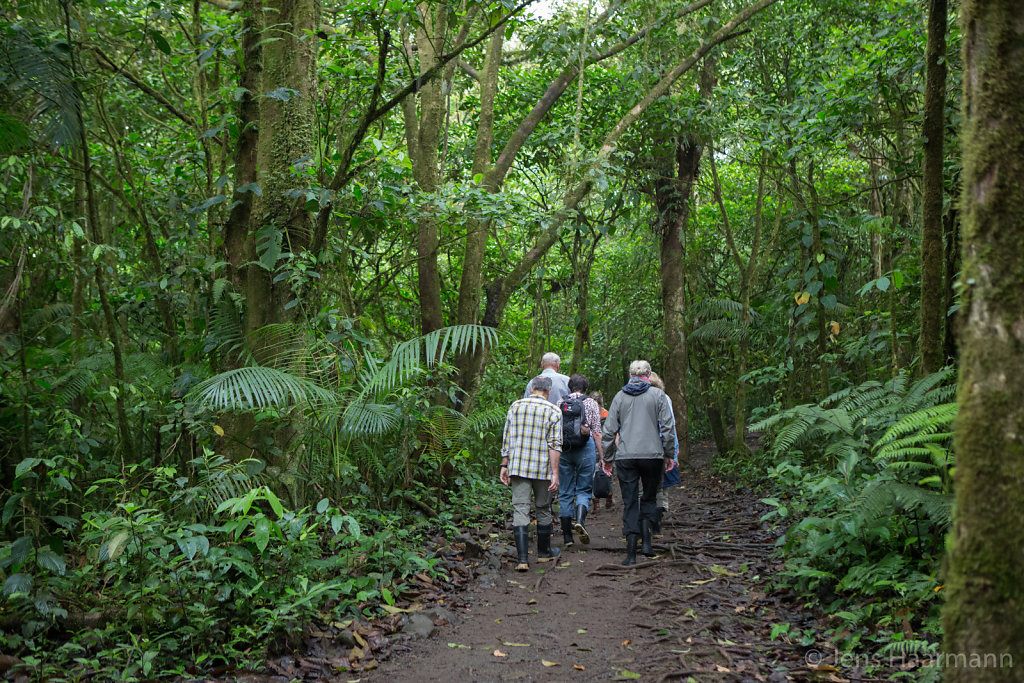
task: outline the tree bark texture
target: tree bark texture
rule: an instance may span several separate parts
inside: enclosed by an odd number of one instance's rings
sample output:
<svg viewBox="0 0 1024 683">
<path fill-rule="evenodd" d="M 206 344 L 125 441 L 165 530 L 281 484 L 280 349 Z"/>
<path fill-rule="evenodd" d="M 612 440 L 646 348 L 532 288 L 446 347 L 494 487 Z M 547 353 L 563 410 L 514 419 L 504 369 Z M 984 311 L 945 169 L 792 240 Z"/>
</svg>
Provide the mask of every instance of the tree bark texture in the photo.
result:
<svg viewBox="0 0 1024 683">
<path fill-rule="evenodd" d="M 684 230 L 689 220 L 692 189 L 698 173 L 703 147 L 691 139 L 683 139 L 672 145 L 672 154 L 655 168 L 655 202 L 657 206 L 660 236 L 660 271 L 663 317 L 662 333 L 665 350 L 664 379 L 667 393 L 672 400 L 680 446 L 679 461 L 684 464 L 689 460 L 689 436 L 687 382 L 688 353 L 685 327 L 686 285 L 683 261 L 685 253 L 683 241 Z"/>
<path fill-rule="evenodd" d="M 262 83 L 261 38 L 263 22 L 262 15 L 262 0 L 245 0 L 243 11 L 243 33 L 241 41 L 241 72 L 239 77 L 240 95 L 236 110 L 240 131 L 234 153 L 234 175 L 231 208 L 222 233 L 223 249 L 229 265 L 228 275 L 236 290 L 240 292 L 244 289 L 244 266 L 252 257 L 249 241 L 250 221 L 254 195 L 250 184 L 258 182 L 257 156 L 259 141 L 259 97 Z"/>
<path fill-rule="evenodd" d="M 305 209 L 305 190 L 304 168 L 315 151 L 316 117 L 314 98 L 316 93 L 316 61 L 319 40 L 315 32 L 319 24 L 320 7 L 318 0 L 271 0 L 264 3 L 264 19 L 266 23 L 261 50 L 261 80 L 259 103 L 259 133 L 256 158 L 262 192 L 252 217 L 252 256 L 257 262 L 274 241 L 278 241 L 282 253 L 290 253 L 294 259 L 309 246 L 313 231 L 312 214 Z M 253 264 L 247 268 L 248 305 L 247 332 L 288 319 L 292 316 L 286 307 L 294 296 L 286 279 L 275 282 L 276 269 Z"/>
<path fill-rule="evenodd" d="M 419 91 L 420 113 L 415 140 L 409 140 L 409 148 L 414 151 L 413 161 L 415 178 L 420 192 L 433 193 L 439 184 L 441 171 L 438 165 L 439 146 L 446 107 L 444 88 L 449 84 L 448 80 L 434 77 L 426 80 Z M 421 334 L 426 334 L 444 326 L 438 256 L 440 224 L 437 217 L 428 211 L 417 220 L 416 252 Z M 432 9 L 427 3 L 421 3 L 420 12 L 426 21 L 417 31 L 417 42 L 420 75 L 423 76 L 437 66 L 439 54 L 443 53 L 447 38 L 448 12 L 447 3 L 443 3 Z"/>
<path fill-rule="evenodd" d="M 943 336 L 944 303 L 942 282 L 943 276 L 943 141 L 945 101 L 947 0 L 929 0 L 929 10 L 923 131 L 924 136 L 922 229 L 921 238 L 921 292 L 919 352 L 921 359 L 920 372 L 925 375 L 935 372 L 944 365 Z"/>
<path fill-rule="evenodd" d="M 944 612 L 944 675 L 950 683 L 1019 681 L 1024 662 L 1024 582 L 1020 581 L 1024 558 L 1024 403 L 1020 389 L 1024 384 L 1024 241 L 1024 88 L 1024 25 L 1018 0 L 965 0 L 961 9 L 964 72 L 963 181 L 963 327 L 958 395 L 960 410 L 955 429 L 955 511 L 947 578 L 948 594 Z M 1012 656 L 1012 667 L 953 666 L 962 657 L 986 653 Z"/>
</svg>

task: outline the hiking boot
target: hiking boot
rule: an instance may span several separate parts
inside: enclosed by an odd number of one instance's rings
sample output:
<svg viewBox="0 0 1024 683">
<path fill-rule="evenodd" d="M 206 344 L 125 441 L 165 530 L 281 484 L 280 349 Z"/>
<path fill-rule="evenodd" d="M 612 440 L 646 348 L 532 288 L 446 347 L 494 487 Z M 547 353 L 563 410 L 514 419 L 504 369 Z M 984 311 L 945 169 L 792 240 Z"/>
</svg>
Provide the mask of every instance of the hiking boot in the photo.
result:
<svg viewBox="0 0 1024 683">
<path fill-rule="evenodd" d="M 659 508 L 656 514 L 656 518 L 652 523 L 652 539 L 660 539 L 664 538 L 664 534 L 662 530 L 662 517 L 665 510 L 661 508 Z"/>
<path fill-rule="evenodd" d="M 590 538 L 589 534 L 584 526 L 588 510 L 587 506 L 581 505 L 577 505 L 576 512 L 576 520 L 573 526 L 573 530 L 580 536 L 581 542 L 585 545 L 590 543 Z"/>
<path fill-rule="evenodd" d="M 516 571 L 524 572 L 529 570 L 528 556 L 529 534 L 529 530 L 527 526 L 518 526 L 513 528 L 518 558 L 518 563 L 516 567 Z"/>
<path fill-rule="evenodd" d="M 627 554 L 625 559 L 622 563 L 622 566 L 626 566 L 635 565 L 637 561 L 636 557 L 637 551 L 638 536 L 635 534 L 629 534 L 627 538 Z"/>
<path fill-rule="evenodd" d="M 642 546 L 641 551 L 644 556 L 649 557 L 654 557 L 655 553 L 653 550 L 651 542 L 652 536 L 652 520 L 644 518 L 641 523 L 642 531 Z"/>
<path fill-rule="evenodd" d="M 539 562 L 543 562 L 555 559 L 561 554 L 559 548 L 552 548 L 550 544 L 553 527 L 552 523 L 542 526 L 538 524 L 537 531 L 537 557 Z"/>
<path fill-rule="evenodd" d="M 559 520 L 563 535 L 563 546 L 565 549 L 574 545 L 572 517 L 560 517 Z"/>
<path fill-rule="evenodd" d="M 605 500 L 605 508 L 609 509 L 612 508 L 613 504 L 613 498 L 610 494 Z"/>
</svg>

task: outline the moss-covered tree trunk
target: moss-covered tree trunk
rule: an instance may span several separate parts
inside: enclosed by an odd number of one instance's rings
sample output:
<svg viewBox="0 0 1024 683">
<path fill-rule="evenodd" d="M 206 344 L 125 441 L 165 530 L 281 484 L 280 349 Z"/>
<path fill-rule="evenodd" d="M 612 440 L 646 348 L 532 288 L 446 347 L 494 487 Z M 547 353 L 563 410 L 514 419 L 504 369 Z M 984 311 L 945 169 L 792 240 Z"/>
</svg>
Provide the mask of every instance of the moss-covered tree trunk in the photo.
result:
<svg viewBox="0 0 1024 683">
<path fill-rule="evenodd" d="M 947 577 L 948 595 L 944 613 L 945 637 L 944 648 L 945 680 L 954 683 L 1021 680 L 1024 663 L 1024 393 L 1024 195 L 1024 27 L 1019 0 L 966 0 L 962 6 L 964 82 L 963 173 L 963 326 L 958 400 L 961 408 L 956 427 L 955 515 Z M 972 655 L 994 654 L 1000 666 L 970 666 Z"/>
<path fill-rule="evenodd" d="M 923 132 L 924 139 L 922 228 L 921 235 L 921 290 L 919 351 L 921 359 L 920 372 L 925 375 L 937 371 L 944 363 L 942 331 L 944 314 L 942 281 L 943 277 L 943 236 L 942 215 L 943 193 L 943 138 L 945 101 L 947 0 L 929 0 L 929 12 Z"/>
<path fill-rule="evenodd" d="M 257 263 L 247 268 L 247 331 L 252 331 L 268 324 L 285 321 L 291 317 L 293 293 L 287 278 L 277 280 L 278 255 L 291 254 L 294 259 L 308 247 L 313 230 L 312 213 L 305 209 L 306 197 L 303 191 L 308 185 L 304 170 L 315 152 L 316 130 L 315 114 L 317 38 L 320 9 L 318 0 L 267 0 L 263 5 L 264 30 L 261 51 L 261 78 L 259 105 L 259 133 L 256 158 L 262 192 L 251 218 L 252 239 L 250 257 Z"/>
</svg>

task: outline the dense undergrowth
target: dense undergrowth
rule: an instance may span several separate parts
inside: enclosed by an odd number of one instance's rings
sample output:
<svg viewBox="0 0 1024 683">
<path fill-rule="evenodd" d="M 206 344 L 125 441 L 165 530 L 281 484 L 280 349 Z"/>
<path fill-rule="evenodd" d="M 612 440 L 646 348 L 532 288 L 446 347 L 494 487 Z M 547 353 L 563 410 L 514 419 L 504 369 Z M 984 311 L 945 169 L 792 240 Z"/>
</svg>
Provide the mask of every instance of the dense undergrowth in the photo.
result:
<svg viewBox="0 0 1024 683">
<path fill-rule="evenodd" d="M 904 373 L 887 382 L 869 382 L 835 393 L 822 401 L 781 410 L 750 427 L 767 435 L 765 447 L 755 455 L 718 461 L 718 470 L 761 485 L 770 510 L 764 517 L 784 529 L 777 546 L 786 568 L 773 578 L 777 589 L 793 591 L 803 603 L 830 616 L 829 637 L 843 649 L 874 652 L 881 658 L 934 652 L 941 638 L 940 613 L 942 583 L 939 569 L 950 519 L 953 458 L 950 427 L 956 413 L 951 369 L 912 382 Z M 777 624 L 774 634 L 809 645 L 819 636 L 812 629 L 805 632 L 789 624 Z"/>
<path fill-rule="evenodd" d="M 191 473 L 164 466 L 141 478 L 136 471 L 94 483 L 85 494 L 89 503 L 79 522 L 55 513 L 47 518 L 54 531 L 31 530 L 0 549 L 0 564 L 6 576 L 1 617 L 6 623 L 0 650 L 17 656 L 42 680 L 137 680 L 178 674 L 191 676 L 220 667 L 258 667 L 268 656 L 297 645 L 304 626 L 355 617 L 368 619 L 382 614 L 381 605 L 393 603 L 407 577 L 421 572 L 435 577 L 440 571 L 429 540 L 455 531 L 454 517 L 467 521 L 494 517 L 496 487 L 470 470 L 435 518 L 396 504 L 390 509 L 372 509 L 356 494 L 330 504 L 327 498 L 299 510 L 289 510 L 263 481 L 260 461 L 234 463 L 208 452 L 191 463 Z M 60 477 L 57 460 L 21 467 L 22 491 L 26 491 L 33 476 Z"/>
</svg>

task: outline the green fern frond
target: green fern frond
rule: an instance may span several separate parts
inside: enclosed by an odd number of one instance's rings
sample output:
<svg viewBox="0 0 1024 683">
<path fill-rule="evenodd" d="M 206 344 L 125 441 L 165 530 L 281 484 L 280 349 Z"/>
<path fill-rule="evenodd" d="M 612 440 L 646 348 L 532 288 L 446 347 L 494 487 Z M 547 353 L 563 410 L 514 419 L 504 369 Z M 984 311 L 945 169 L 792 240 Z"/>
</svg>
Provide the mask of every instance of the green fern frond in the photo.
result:
<svg viewBox="0 0 1024 683">
<path fill-rule="evenodd" d="M 54 384 L 51 390 L 59 399 L 60 404 L 66 404 L 79 397 L 83 396 L 88 390 L 96 385 L 97 377 L 93 371 L 81 367 L 77 367 L 70 370 L 59 378 Z"/>
<path fill-rule="evenodd" d="M 950 433 L 938 431 L 951 425 L 957 414 L 958 407 L 956 403 L 946 403 L 919 410 L 903 417 L 890 426 L 875 445 L 875 461 L 883 461 L 900 457 L 900 449 L 905 446 L 914 445 L 926 442 L 941 442 L 949 438 Z M 910 435 L 920 435 L 919 439 Z"/>
<path fill-rule="evenodd" d="M 900 403 L 901 412 L 910 412 L 919 410 L 924 406 L 934 404 L 936 400 L 930 400 L 929 393 L 936 389 L 940 392 L 949 390 L 952 386 L 941 386 L 953 377 L 954 368 L 946 367 L 919 380 L 913 384 L 903 397 Z"/>
</svg>

